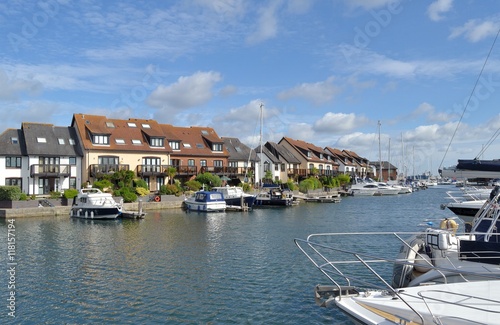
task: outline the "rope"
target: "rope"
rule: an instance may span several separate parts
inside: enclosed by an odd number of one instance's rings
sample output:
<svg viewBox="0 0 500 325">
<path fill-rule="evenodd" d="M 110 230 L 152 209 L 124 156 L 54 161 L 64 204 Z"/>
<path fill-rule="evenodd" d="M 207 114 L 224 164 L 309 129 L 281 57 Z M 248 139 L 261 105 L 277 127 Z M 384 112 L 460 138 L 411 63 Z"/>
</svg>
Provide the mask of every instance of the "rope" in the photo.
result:
<svg viewBox="0 0 500 325">
<path fill-rule="evenodd" d="M 499 28 L 496 35 L 492 45 L 484 62 L 480 72 L 477 78 L 466 104 L 464 108 L 454 132 L 443 157 L 439 166 L 439 169 L 443 168 L 442 167 L 443 162 L 451 146 L 451 144 L 457 132 L 461 122 L 473 95 L 485 68 L 485 67 L 494 47 L 500 33 L 500 29 Z"/>
</svg>

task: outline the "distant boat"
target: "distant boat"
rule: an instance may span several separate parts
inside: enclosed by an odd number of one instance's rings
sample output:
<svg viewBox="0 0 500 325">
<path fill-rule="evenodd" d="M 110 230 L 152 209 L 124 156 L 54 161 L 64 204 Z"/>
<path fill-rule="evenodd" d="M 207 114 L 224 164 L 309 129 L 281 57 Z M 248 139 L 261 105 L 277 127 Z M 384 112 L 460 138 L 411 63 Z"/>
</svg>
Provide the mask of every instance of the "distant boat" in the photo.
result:
<svg viewBox="0 0 500 325">
<path fill-rule="evenodd" d="M 73 203 L 70 212 L 70 217 L 88 219 L 115 219 L 122 215 L 122 204 L 115 201 L 110 193 L 104 193 L 96 188 L 85 188 L 80 190 L 77 196 L 73 199 Z"/>
<path fill-rule="evenodd" d="M 256 199 L 256 195 L 245 193 L 242 187 L 232 186 L 225 186 L 221 187 L 213 187 L 212 190 L 218 192 L 222 193 L 227 206 L 237 206 L 242 207 L 242 204 L 246 205 L 248 208 L 252 208 L 255 203 Z"/>
<path fill-rule="evenodd" d="M 294 199 L 293 194 L 294 193 L 288 190 L 284 190 L 277 186 L 267 187 L 265 185 L 257 195 L 255 205 L 258 206 L 292 206 Z"/>
<path fill-rule="evenodd" d="M 191 196 L 185 199 L 184 203 L 186 208 L 191 211 L 206 212 L 221 212 L 226 210 L 227 205 L 222 193 L 214 191 L 201 190 L 196 192 Z"/>
<path fill-rule="evenodd" d="M 439 170 L 440 176 L 447 178 L 469 179 L 482 178 L 500 178 L 500 159 L 487 160 L 473 159 L 465 160 L 467 159 L 459 159 L 457 166 L 447 167 Z"/>
</svg>

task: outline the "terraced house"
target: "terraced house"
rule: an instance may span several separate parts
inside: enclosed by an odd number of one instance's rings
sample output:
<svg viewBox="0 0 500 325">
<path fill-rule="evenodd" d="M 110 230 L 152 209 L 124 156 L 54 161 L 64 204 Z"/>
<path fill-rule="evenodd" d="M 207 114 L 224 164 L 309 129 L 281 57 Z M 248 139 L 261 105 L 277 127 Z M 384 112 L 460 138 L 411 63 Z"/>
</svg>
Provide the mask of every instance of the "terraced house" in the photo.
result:
<svg viewBox="0 0 500 325">
<path fill-rule="evenodd" d="M 60 127 L 50 124 L 32 123 L 24 122 L 20 129 L 8 129 L 0 135 L 0 185 L 10 185 L 19 186 L 23 192 L 29 195 L 43 195 L 69 188 L 79 188 L 81 184 L 81 170 L 82 152 L 75 129 L 68 127 Z"/>
<path fill-rule="evenodd" d="M 324 149 L 304 141 L 283 137 L 279 143 L 268 142 L 261 148 L 251 149 L 236 138 L 220 138 L 213 128 L 200 126 L 182 127 L 159 123 L 155 120 L 134 118 L 116 119 L 104 116 L 78 113 L 73 115 L 70 127 L 61 127 L 48 124 L 23 122 L 21 129 L 8 129 L 0 135 L 0 185 L 18 185 L 25 194 L 45 195 L 91 184 L 105 175 L 110 175 L 118 171 L 133 171 L 135 176 L 146 181 L 152 193 L 175 178 L 183 183 L 203 172 L 209 172 L 236 184 L 245 182 L 257 184 L 270 170 L 273 182 L 284 183 L 290 180 L 297 182 L 310 176 L 335 176 L 339 171 L 339 165 L 346 169 L 340 172 L 365 171 L 368 161 L 353 152 L 328 148 Z"/>
</svg>

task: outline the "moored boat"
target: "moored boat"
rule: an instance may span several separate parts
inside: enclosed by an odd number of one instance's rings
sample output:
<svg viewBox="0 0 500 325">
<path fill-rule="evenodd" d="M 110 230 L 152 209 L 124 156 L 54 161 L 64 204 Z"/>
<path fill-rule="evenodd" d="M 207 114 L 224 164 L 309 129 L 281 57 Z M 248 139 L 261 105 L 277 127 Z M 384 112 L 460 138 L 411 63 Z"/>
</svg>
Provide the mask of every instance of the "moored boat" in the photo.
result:
<svg viewBox="0 0 500 325">
<path fill-rule="evenodd" d="M 191 211 L 206 212 L 221 212 L 226 210 L 227 205 L 222 193 L 214 191 L 201 190 L 196 192 L 191 196 L 186 198 L 184 202 L 186 208 Z"/>
<path fill-rule="evenodd" d="M 429 228 L 404 239 L 410 233 L 361 233 L 339 234 L 312 234 L 305 240 L 295 240 L 296 245 L 334 285 L 316 286 L 315 293 L 317 302 L 323 306 L 335 305 L 359 324 L 500 324 L 500 268 L 500 241 L 498 229 L 500 229 L 499 187 L 492 192 L 489 200 L 477 214 L 470 233 L 458 233 L 458 223 L 453 219 L 445 219 L 441 221 L 439 229 Z M 401 243 L 397 259 L 377 256 L 372 247 L 358 247 L 360 251 L 348 251 L 344 246 L 347 241 L 358 243 L 356 236 L 372 237 L 375 242 L 393 245 L 394 240 Z M 383 275 L 387 273 L 386 263 L 393 265 L 392 281 L 385 279 Z M 385 252 L 387 247 L 377 251 Z M 388 235 L 386 239 L 377 237 Z"/>
<path fill-rule="evenodd" d="M 294 201 L 293 193 L 288 190 L 284 190 L 277 186 L 273 186 L 271 187 L 264 187 L 257 195 L 255 203 L 255 206 L 291 206 Z"/>
<path fill-rule="evenodd" d="M 213 187 L 212 190 L 218 192 L 222 193 L 227 206 L 234 206 L 252 208 L 256 200 L 256 195 L 248 194 L 250 193 L 245 193 L 242 187 L 232 186 L 224 186 L 222 187 Z"/>
<path fill-rule="evenodd" d="M 116 202 L 110 193 L 105 193 L 96 188 L 85 188 L 80 190 L 77 196 L 73 199 L 73 203 L 70 212 L 70 217 L 88 219 L 115 219 L 122 215 L 122 204 Z"/>
</svg>

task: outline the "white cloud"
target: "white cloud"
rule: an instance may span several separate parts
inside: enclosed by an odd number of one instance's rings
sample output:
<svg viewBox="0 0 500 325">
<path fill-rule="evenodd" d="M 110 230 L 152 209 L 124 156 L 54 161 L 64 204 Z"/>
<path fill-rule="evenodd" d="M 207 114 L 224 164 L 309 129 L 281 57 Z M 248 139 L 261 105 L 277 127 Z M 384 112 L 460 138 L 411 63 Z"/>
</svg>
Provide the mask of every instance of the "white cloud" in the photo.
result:
<svg viewBox="0 0 500 325">
<path fill-rule="evenodd" d="M 299 97 L 309 100 L 318 105 L 323 104 L 332 100 L 334 96 L 340 93 L 341 91 L 340 87 L 334 84 L 334 77 L 329 77 L 327 80 L 319 82 L 313 83 L 303 83 L 295 87 L 285 91 L 283 91 L 278 94 L 278 98 L 284 100 Z"/>
<path fill-rule="evenodd" d="M 354 8 L 361 8 L 365 10 L 370 10 L 382 7 L 394 3 L 394 0 L 344 0 L 344 1 L 349 7 Z"/>
<path fill-rule="evenodd" d="M 321 119 L 317 120 L 314 124 L 314 128 L 315 132 L 321 133 L 338 134 L 344 134 L 353 130 L 361 127 L 365 125 L 369 120 L 363 116 L 357 116 L 353 113 L 346 114 L 344 113 L 337 113 L 327 112 Z"/>
<path fill-rule="evenodd" d="M 156 88 L 147 99 L 147 103 L 153 107 L 169 110 L 180 110 L 202 105 L 209 101 L 213 95 L 213 86 L 222 79 L 221 75 L 216 72 L 210 71 L 208 72 L 198 72 L 190 76 L 183 76 L 178 79 L 177 82 L 167 86 L 161 85 Z"/>
<path fill-rule="evenodd" d="M 4 70 L 0 69 L 0 100 L 12 100 L 17 99 L 23 94 L 35 95 L 41 92 L 42 88 L 42 84 L 37 80 L 30 78 L 9 77 Z"/>
<path fill-rule="evenodd" d="M 278 8 L 282 1 L 273 1 L 270 5 L 266 7 L 262 7 L 258 12 L 258 18 L 256 23 L 254 32 L 250 34 L 247 38 L 247 43 L 251 45 L 259 43 L 275 37 L 278 31 L 278 18 L 276 17 Z"/>
<path fill-rule="evenodd" d="M 428 15 L 430 19 L 434 21 L 438 21 L 442 19 L 442 14 L 443 14 L 451 10 L 453 4 L 453 0 L 436 0 L 436 1 L 429 5 L 427 12 Z"/>
<path fill-rule="evenodd" d="M 468 20 L 463 26 L 459 27 L 453 28 L 449 38 L 453 39 L 463 35 L 465 39 L 469 40 L 471 42 L 477 42 L 482 40 L 488 37 L 495 36 L 500 28 L 500 22 L 491 20 L 487 21 L 473 20 Z"/>
</svg>

